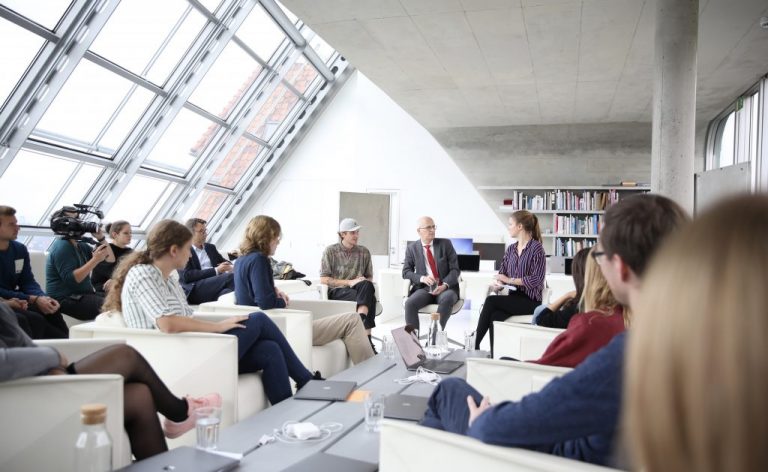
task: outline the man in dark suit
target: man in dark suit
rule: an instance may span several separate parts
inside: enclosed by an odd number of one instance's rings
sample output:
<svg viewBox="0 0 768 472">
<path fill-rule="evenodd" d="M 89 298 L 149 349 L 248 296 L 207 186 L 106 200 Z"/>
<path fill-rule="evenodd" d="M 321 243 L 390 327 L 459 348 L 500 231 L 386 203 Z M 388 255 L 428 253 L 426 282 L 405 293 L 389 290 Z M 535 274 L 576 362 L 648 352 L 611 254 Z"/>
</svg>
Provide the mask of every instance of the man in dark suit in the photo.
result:
<svg viewBox="0 0 768 472">
<path fill-rule="evenodd" d="M 441 326 L 445 328 L 453 306 L 459 298 L 459 281 L 460 273 L 457 255 L 450 240 L 446 239 L 435 238 L 436 226 L 431 217 L 421 217 L 418 221 L 417 231 L 420 239 L 408 245 L 402 274 L 403 278 L 411 281 L 408 298 L 405 303 L 405 322 L 419 329 L 418 310 L 429 304 L 437 303 Z"/>
<path fill-rule="evenodd" d="M 190 304 L 198 304 L 211 301 L 215 301 L 222 295 L 234 291 L 234 284 L 233 265 L 222 257 L 214 244 L 206 243 L 207 233 L 207 221 L 196 218 L 190 218 L 185 225 L 191 230 L 193 234 L 190 258 L 185 268 L 179 271 L 180 282 L 187 295 L 187 299 Z"/>
</svg>

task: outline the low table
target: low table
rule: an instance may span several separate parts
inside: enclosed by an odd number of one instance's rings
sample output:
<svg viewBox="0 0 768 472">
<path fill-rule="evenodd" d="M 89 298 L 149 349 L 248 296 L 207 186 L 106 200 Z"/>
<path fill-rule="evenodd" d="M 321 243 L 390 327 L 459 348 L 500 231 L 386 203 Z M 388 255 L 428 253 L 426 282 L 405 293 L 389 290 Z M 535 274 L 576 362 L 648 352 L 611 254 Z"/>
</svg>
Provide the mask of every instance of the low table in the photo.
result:
<svg viewBox="0 0 768 472">
<path fill-rule="evenodd" d="M 219 445 L 220 450 L 245 454 L 238 470 L 281 470 L 317 452 L 323 452 L 376 464 L 379 462 L 379 434 L 365 431 L 363 404 L 358 402 L 333 402 L 306 400 L 297 400 L 292 398 L 284 401 L 221 431 Z M 357 382 L 359 389 L 387 395 L 397 393 L 428 397 L 436 387 L 423 383 L 405 385 L 399 384 L 394 381 L 415 374 L 407 370 L 396 351 L 394 359 L 387 359 L 380 354 L 334 376 L 329 380 L 352 380 Z M 341 431 L 334 432 L 328 440 L 313 443 L 289 444 L 278 441 L 256 448 L 262 434 L 272 434 L 275 429 L 280 429 L 286 421 L 309 421 L 318 425 L 328 422 L 337 422 L 343 425 Z M 455 350 L 446 355 L 445 359 L 464 360 L 468 357 L 487 357 L 487 352 Z M 447 377 L 466 378 L 466 366 L 462 366 Z"/>
</svg>

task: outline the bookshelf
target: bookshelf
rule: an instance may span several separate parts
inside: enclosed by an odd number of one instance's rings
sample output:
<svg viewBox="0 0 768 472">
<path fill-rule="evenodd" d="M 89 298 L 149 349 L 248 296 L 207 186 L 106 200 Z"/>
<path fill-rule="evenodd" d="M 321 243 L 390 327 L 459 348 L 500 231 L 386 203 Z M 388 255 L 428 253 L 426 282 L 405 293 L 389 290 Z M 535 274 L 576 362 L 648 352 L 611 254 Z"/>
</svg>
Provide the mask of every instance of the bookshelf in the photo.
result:
<svg viewBox="0 0 768 472">
<path fill-rule="evenodd" d="M 499 204 L 497 211 L 503 214 L 510 214 L 517 210 L 524 209 L 536 214 L 539 219 L 544 247 L 547 255 L 570 257 L 583 248 L 595 246 L 606 209 L 622 199 L 635 194 L 649 192 L 650 188 L 646 186 L 490 186 L 477 188 L 490 194 Z"/>
</svg>

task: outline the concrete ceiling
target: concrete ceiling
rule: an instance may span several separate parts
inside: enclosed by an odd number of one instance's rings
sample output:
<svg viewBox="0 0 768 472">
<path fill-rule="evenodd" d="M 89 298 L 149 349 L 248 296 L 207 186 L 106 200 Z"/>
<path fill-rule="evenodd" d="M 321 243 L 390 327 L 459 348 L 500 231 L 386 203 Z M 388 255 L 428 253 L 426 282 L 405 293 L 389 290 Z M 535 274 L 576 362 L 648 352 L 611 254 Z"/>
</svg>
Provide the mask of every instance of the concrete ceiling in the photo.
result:
<svg viewBox="0 0 768 472">
<path fill-rule="evenodd" d="M 287 6 L 423 125 L 428 128 L 651 121 L 655 0 L 282 0 Z M 759 28 L 759 18 L 768 14 L 768 0 L 700 0 L 698 110 L 699 120 L 709 120 L 768 70 L 768 30 Z"/>
</svg>

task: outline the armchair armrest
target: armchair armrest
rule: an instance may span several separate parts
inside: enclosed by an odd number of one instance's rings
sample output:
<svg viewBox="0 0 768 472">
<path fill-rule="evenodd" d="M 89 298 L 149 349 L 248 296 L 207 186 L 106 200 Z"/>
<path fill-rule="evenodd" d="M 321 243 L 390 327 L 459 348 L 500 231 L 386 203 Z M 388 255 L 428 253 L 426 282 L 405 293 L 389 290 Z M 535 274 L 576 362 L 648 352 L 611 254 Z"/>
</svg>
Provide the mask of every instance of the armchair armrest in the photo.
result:
<svg viewBox="0 0 768 472">
<path fill-rule="evenodd" d="M 494 358 L 509 357 L 520 360 L 535 360 L 540 358 L 553 339 L 565 330 L 511 322 L 494 322 Z"/>
<path fill-rule="evenodd" d="M 428 454 L 424 451 L 439 451 L 440 463 L 450 464 L 450 470 L 481 470 L 485 472 L 499 471 L 578 472 L 594 472 L 615 470 L 607 468 L 551 455 L 523 449 L 490 445 L 469 437 L 421 426 L 414 423 L 384 419 L 382 423 L 380 446 L 380 472 L 421 472 L 435 468 L 435 454 Z"/>
<path fill-rule="evenodd" d="M 113 467 L 118 468 L 130 464 L 130 448 L 125 438 L 123 427 L 123 378 L 119 375 L 38 376 L 0 383 L 0 403 L 4 404 L 3 415 L 4 423 L 8 429 L 0 442 L 0 470 L 67 470 L 74 464 L 74 444 L 80 429 L 80 405 L 87 403 L 102 403 L 107 405 L 106 427 L 113 440 Z"/>
<path fill-rule="evenodd" d="M 125 344 L 125 339 L 62 339 L 36 340 L 35 343 L 39 346 L 46 346 L 54 348 L 64 355 L 70 362 L 75 362 L 100 350 L 115 344 Z"/>
<path fill-rule="evenodd" d="M 572 370 L 571 368 L 548 366 L 523 362 L 489 359 L 471 358 L 466 360 L 467 372 L 467 382 L 484 395 L 490 397 L 494 403 L 505 401 L 518 401 L 528 394 L 539 391 L 554 378 L 564 375 Z"/>
</svg>

